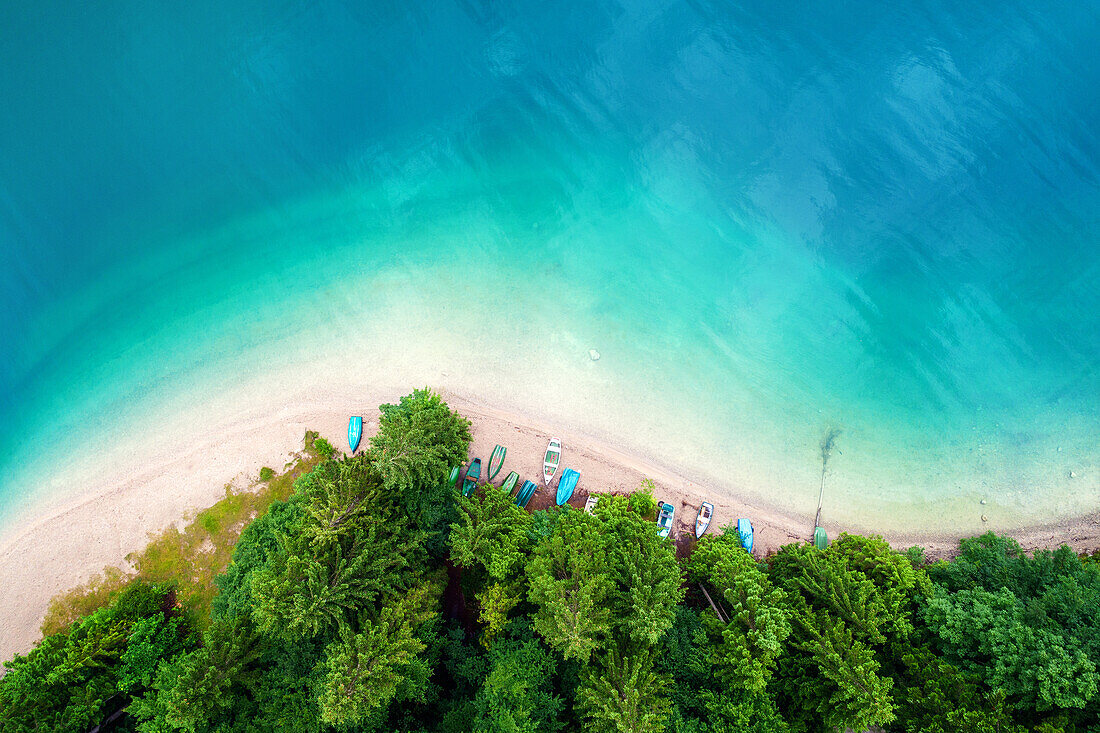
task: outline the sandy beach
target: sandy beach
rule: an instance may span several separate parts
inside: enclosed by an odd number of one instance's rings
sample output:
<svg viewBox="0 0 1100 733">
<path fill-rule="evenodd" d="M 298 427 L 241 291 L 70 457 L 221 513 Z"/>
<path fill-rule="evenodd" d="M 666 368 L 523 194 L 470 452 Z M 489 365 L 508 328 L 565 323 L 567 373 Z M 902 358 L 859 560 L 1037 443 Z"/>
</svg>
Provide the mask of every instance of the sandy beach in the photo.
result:
<svg viewBox="0 0 1100 733">
<path fill-rule="evenodd" d="M 128 569 L 127 555 L 143 548 L 151 536 L 222 498 L 228 485 L 241 490 L 254 484 L 263 465 L 280 470 L 301 448 L 305 430 L 317 430 L 338 447 L 346 446 L 347 404 L 377 404 L 398 399 L 400 392 L 380 391 L 365 398 L 361 389 L 352 396 L 344 389 L 332 389 L 297 397 L 281 409 L 236 415 L 208 429 L 186 450 L 170 445 L 159 452 L 152 447 L 111 468 L 114 475 L 98 476 L 70 494 L 71 498 L 39 516 L 30 517 L 4 534 L 0 555 L 0 660 L 28 651 L 40 636 L 39 628 L 51 598 L 111 566 Z M 472 421 L 473 443 L 471 455 L 486 459 L 497 442 L 508 447 L 507 460 L 496 484 L 514 469 L 523 477 L 539 481 L 543 451 L 551 435 L 563 441 L 563 466 L 577 469 L 582 476 L 572 503 L 581 507 L 589 493 L 633 491 L 645 477 L 656 482 L 655 498 L 669 502 L 677 509 L 673 537 L 689 545 L 697 509 L 703 500 L 716 506 L 712 529 L 748 516 L 756 528 L 756 553 L 759 558 L 787 543 L 807 540 L 812 536 L 815 505 L 796 515 L 744 498 L 751 495 L 735 486 L 714 484 L 695 475 L 688 468 L 663 463 L 655 456 L 641 455 L 580 432 L 547 423 L 536 416 L 516 414 L 492 407 L 471 396 L 441 390 L 448 403 Z M 1007 532 L 1028 549 L 1048 548 L 1064 542 L 1081 552 L 1100 548 L 1100 515 L 1089 516 Z M 931 557 L 943 557 L 956 550 L 958 538 L 974 533 L 950 531 L 884 535 L 897 548 L 922 545 Z M 363 411 L 365 436 L 377 430 L 378 411 Z M 831 538 L 848 528 L 829 522 L 827 491 L 824 524 Z M 542 506 L 553 499 L 541 487 L 532 506 Z"/>
</svg>

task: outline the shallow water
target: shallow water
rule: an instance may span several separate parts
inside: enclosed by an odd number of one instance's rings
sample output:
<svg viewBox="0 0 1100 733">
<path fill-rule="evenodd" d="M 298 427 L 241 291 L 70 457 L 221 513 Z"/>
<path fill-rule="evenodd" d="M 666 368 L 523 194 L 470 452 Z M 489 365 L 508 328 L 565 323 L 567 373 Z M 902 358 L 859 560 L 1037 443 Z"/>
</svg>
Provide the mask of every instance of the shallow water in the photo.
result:
<svg viewBox="0 0 1100 733">
<path fill-rule="evenodd" d="M 844 431 L 830 465 L 826 517 L 859 528 L 980 527 L 981 511 L 1000 527 L 1100 509 L 1100 70 L 1088 61 L 1100 32 L 1100 11 L 1088 4 L 1039 12 L 1026 3 L 927 3 L 903 11 L 868 2 L 821 9 L 758 3 L 734 10 L 727 3 L 402 4 L 366 10 L 358 3 L 191 3 L 170 7 L 133 2 L 109 7 L 42 3 L 0 10 L 0 306 L 0 523 L 71 486 L 74 466 L 94 481 L 97 455 L 138 435 L 170 431 L 174 412 L 274 374 L 286 385 L 336 379 L 430 384 L 466 390 L 659 456 L 721 489 L 812 515 L 820 473 L 819 439 L 830 425 Z"/>
</svg>

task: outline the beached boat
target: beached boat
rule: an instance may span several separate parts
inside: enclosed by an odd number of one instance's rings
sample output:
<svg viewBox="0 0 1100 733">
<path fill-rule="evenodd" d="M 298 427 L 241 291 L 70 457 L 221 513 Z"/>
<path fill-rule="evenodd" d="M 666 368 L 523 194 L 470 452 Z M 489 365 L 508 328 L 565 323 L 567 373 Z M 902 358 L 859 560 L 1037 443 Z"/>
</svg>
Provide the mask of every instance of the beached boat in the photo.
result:
<svg viewBox="0 0 1100 733">
<path fill-rule="evenodd" d="M 506 478 L 502 486 L 503 491 L 510 494 L 514 490 L 519 478 L 519 474 L 513 470 Z"/>
<path fill-rule="evenodd" d="M 814 544 L 817 549 L 823 550 L 827 548 L 828 544 L 828 539 L 826 531 L 822 526 L 816 526 L 814 534 Z"/>
<path fill-rule="evenodd" d="M 589 513 L 593 513 L 595 508 L 598 503 L 599 499 L 598 495 L 589 495 L 584 506 L 584 510 Z"/>
<path fill-rule="evenodd" d="M 467 470 L 463 485 L 463 496 L 470 496 L 476 488 L 478 479 L 480 478 L 481 466 L 481 458 L 474 458 Z"/>
<path fill-rule="evenodd" d="M 528 503 L 538 488 L 536 483 L 530 480 L 526 480 L 522 486 L 516 497 L 515 504 L 521 507 L 525 507 Z"/>
<path fill-rule="evenodd" d="M 703 502 L 696 520 L 695 529 L 695 534 L 697 538 L 701 538 L 709 526 L 713 513 L 713 505 L 708 502 Z"/>
<path fill-rule="evenodd" d="M 360 443 L 362 435 L 363 420 L 361 416 L 354 416 L 349 419 L 348 434 L 348 439 L 351 453 L 354 453 L 358 447 Z"/>
<path fill-rule="evenodd" d="M 568 502 L 574 491 L 580 476 L 579 472 L 568 468 L 563 471 L 558 484 L 556 503 L 560 506 Z"/>
<path fill-rule="evenodd" d="M 657 519 L 658 533 L 660 537 L 665 538 L 669 536 L 673 526 L 674 516 L 674 508 L 671 504 L 665 503 L 661 503 Z"/>
<path fill-rule="evenodd" d="M 750 519 L 738 519 L 737 527 L 742 545 L 751 555 L 753 548 L 754 531 Z"/>
<path fill-rule="evenodd" d="M 456 488 L 457 487 L 461 471 L 459 466 L 454 466 L 451 471 L 448 478 L 448 486 L 452 488 Z"/>
<path fill-rule="evenodd" d="M 548 446 L 544 459 L 544 483 L 549 488 L 560 463 L 561 455 L 561 441 L 557 438 L 552 438 L 549 442 Z"/>
<path fill-rule="evenodd" d="M 493 481 L 502 468 L 506 453 L 506 448 L 498 444 L 494 447 L 487 465 L 487 474 L 486 481 Z"/>
</svg>

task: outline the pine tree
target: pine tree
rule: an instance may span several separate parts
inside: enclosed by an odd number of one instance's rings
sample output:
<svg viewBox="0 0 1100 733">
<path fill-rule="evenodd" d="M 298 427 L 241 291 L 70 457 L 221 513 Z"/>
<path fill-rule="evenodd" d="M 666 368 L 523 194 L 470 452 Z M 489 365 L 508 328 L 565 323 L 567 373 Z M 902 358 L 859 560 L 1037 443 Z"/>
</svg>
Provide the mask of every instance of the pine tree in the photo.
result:
<svg viewBox="0 0 1100 733">
<path fill-rule="evenodd" d="M 584 719 L 585 729 L 596 733 L 658 733 L 664 729 L 663 720 L 670 703 L 663 695 L 667 681 L 655 673 L 653 666 L 653 651 L 646 649 L 623 653 L 615 645 L 596 657 L 593 663 L 583 668 L 577 698 L 577 707 Z"/>
<path fill-rule="evenodd" d="M 610 612 L 607 606 L 607 597 L 613 585 L 607 574 L 604 545 L 601 537 L 599 520 L 584 512 L 567 511 L 559 518 L 552 534 L 536 548 L 526 569 L 529 587 L 528 598 L 538 607 L 534 617 L 534 626 L 551 647 L 561 652 L 565 658 L 585 661 L 603 643 L 610 631 Z"/>
</svg>

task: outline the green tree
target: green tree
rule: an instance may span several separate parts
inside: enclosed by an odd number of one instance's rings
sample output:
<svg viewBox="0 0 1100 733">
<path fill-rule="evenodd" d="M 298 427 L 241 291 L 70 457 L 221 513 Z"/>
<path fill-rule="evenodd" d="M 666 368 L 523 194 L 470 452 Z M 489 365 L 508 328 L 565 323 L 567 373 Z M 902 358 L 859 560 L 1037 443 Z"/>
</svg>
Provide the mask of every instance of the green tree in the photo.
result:
<svg viewBox="0 0 1100 733">
<path fill-rule="evenodd" d="M 729 686 L 760 693 L 768 684 L 791 630 L 789 609 L 786 596 L 782 591 L 773 587 L 767 576 L 741 546 L 739 538 L 734 532 L 706 536 L 697 544 L 689 563 L 689 572 L 693 580 L 708 585 L 722 602 L 723 613 L 729 616 L 725 623 L 713 613 L 706 614 L 702 623 L 710 633 L 709 657 L 718 675 Z"/>
<path fill-rule="evenodd" d="M 262 652 L 261 640 L 245 616 L 214 622 L 204 634 L 202 647 L 158 666 L 151 692 L 130 704 L 129 711 L 140 723 L 139 730 L 149 733 L 177 730 L 192 732 L 206 730 L 214 719 L 232 706 L 239 688 L 246 687 L 256 674 L 249 668 Z"/>
<path fill-rule="evenodd" d="M 437 590 L 423 587 L 383 608 L 377 621 L 361 623 L 363 631 L 356 633 L 346 626 L 341 627 L 338 640 L 329 644 L 319 700 L 322 721 L 331 724 L 347 725 L 361 723 L 374 711 L 387 705 L 397 694 L 408 675 L 408 668 L 425 646 L 415 633 L 416 627 L 432 616 L 431 604 L 426 602 Z"/>
<path fill-rule="evenodd" d="M 453 560 L 466 567 L 479 565 L 486 570 L 491 579 L 502 581 L 510 579 L 522 570 L 531 548 L 529 529 L 532 523 L 532 515 L 516 505 L 508 493 L 490 483 L 480 492 L 470 497 L 459 496 L 459 521 L 451 527 L 450 540 Z"/>
<path fill-rule="evenodd" d="M 625 654 L 613 646 L 595 658 L 594 663 L 583 668 L 577 698 L 577 706 L 584 719 L 585 729 L 597 733 L 657 733 L 665 729 L 663 721 L 670 703 L 663 695 L 667 682 L 654 671 L 653 662 L 654 656 L 650 648 Z"/>
<path fill-rule="evenodd" d="M 612 627 L 619 638 L 643 646 L 655 645 L 672 625 L 676 606 L 683 598 L 682 575 L 672 543 L 664 541 L 657 535 L 653 523 L 644 519 L 631 509 L 629 497 L 614 496 L 603 499 L 595 513 L 601 524 L 600 530 L 607 559 L 607 574 L 612 583 L 607 600 Z"/>
<path fill-rule="evenodd" d="M 563 728 L 559 718 L 563 710 L 562 701 L 551 691 L 551 682 L 557 666 L 552 656 L 534 638 L 525 641 L 507 640 L 495 645 L 490 655 L 489 671 L 474 701 L 475 716 L 473 730 L 479 733 L 551 733 Z"/>
<path fill-rule="evenodd" d="M 529 587 L 529 599 L 538 607 L 534 617 L 534 626 L 551 647 L 561 652 L 565 658 L 586 661 L 610 633 L 610 612 L 605 602 L 613 584 L 607 574 L 604 545 L 601 537 L 599 520 L 592 515 L 583 512 L 567 511 L 560 516 L 552 534 L 536 547 L 526 569 Z"/>
<path fill-rule="evenodd" d="M 122 690 L 124 677 L 131 672 L 123 661 L 135 629 L 145 619 L 161 617 L 171 593 L 167 587 L 136 581 L 122 592 L 110 606 L 102 608 L 76 622 L 66 631 L 46 637 L 28 655 L 18 655 L 5 664 L 6 674 L 0 681 L 0 719 L 7 730 L 88 730 L 125 703 L 119 694 Z M 179 647 L 186 646 L 187 629 L 176 625 L 182 637 Z"/>
</svg>

